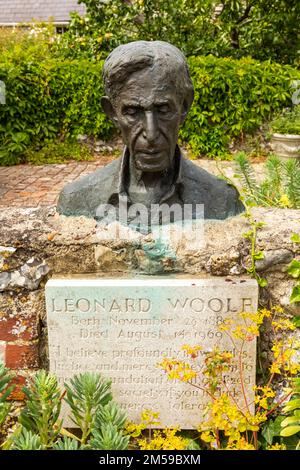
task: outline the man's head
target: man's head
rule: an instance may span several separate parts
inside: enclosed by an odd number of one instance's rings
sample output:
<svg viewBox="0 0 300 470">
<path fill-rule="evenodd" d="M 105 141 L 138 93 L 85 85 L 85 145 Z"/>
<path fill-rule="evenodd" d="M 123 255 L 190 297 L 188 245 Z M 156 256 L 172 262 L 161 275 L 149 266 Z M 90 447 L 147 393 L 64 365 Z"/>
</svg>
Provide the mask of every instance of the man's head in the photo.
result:
<svg viewBox="0 0 300 470">
<path fill-rule="evenodd" d="M 105 89 L 107 96 L 102 98 L 102 108 L 121 130 L 124 142 L 128 148 L 136 168 L 144 172 L 155 172 L 165 170 L 171 166 L 175 151 L 180 126 L 183 122 L 193 101 L 193 87 L 185 57 L 177 48 L 165 42 L 157 41 L 152 42 L 138 41 L 117 47 L 107 58 L 104 65 L 103 74 Z"/>
</svg>

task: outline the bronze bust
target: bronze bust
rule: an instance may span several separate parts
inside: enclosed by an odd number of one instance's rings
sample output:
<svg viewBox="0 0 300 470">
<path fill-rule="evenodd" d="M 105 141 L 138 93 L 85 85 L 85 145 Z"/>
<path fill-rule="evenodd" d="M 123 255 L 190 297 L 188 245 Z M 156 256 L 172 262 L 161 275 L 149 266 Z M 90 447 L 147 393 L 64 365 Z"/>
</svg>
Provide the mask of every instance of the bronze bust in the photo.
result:
<svg viewBox="0 0 300 470">
<path fill-rule="evenodd" d="M 187 115 L 193 101 L 194 91 L 185 57 L 178 49 L 169 43 L 158 41 L 151 42 L 137 41 L 117 47 L 106 59 L 103 70 L 103 77 L 107 96 L 102 98 L 102 106 L 106 114 L 120 129 L 125 146 L 122 157 L 95 172 L 65 186 L 60 194 L 57 209 L 59 213 L 70 216 L 83 215 L 97 219 L 98 209 L 104 205 L 119 206 L 121 200 L 126 200 L 126 204 L 142 204 L 148 208 L 153 204 L 181 205 L 192 204 L 203 204 L 205 219 L 224 219 L 242 212 L 244 208 L 235 189 L 223 180 L 210 174 L 183 157 L 177 143 L 179 130 Z"/>
</svg>

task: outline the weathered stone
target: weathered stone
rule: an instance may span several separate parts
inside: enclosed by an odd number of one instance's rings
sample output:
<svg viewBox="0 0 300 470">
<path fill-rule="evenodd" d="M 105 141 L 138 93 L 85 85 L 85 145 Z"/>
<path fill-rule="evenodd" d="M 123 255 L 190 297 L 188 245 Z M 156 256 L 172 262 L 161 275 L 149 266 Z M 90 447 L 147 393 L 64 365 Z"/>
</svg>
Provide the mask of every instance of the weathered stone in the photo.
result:
<svg viewBox="0 0 300 470">
<path fill-rule="evenodd" d="M 209 398 L 203 390 L 192 390 L 189 384 L 170 381 L 158 365 L 165 357 L 188 361 L 188 356 L 181 347 L 186 344 L 199 345 L 203 348 L 193 366 L 199 371 L 204 365 L 206 352 L 217 346 L 222 350 L 232 351 L 234 364 L 223 377 L 225 381 L 236 401 L 245 407 L 244 392 L 248 404 L 253 408 L 253 387 L 255 379 L 256 338 L 254 334 L 243 346 L 243 362 L 239 363 L 239 348 L 242 342 L 236 339 L 234 349 L 229 336 L 217 328 L 227 319 L 233 319 L 235 325 L 245 325 L 245 319 L 238 315 L 242 311 L 252 312 L 257 310 L 258 287 L 256 281 L 247 279 L 204 278 L 175 275 L 162 276 L 122 277 L 97 279 L 93 278 L 53 279 L 46 284 L 46 296 L 50 361 L 50 370 L 57 375 L 61 383 L 78 373 L 88 371 L 98 372 L 111 379 L 114 398 L 128 413 L 129 419 L 138 422 L 141 411 L 147 408 L 160 412 L 161 427 L 178 425 L 182 428 L 192 428 L 198 425 Z M 240 366 L 243 370 L 243 392 L 241 387 Z M 196 383 L 201 383 L 201 374 Z"/>
<path fill-rule="evenodd" d="M 47 275 L 50 270 L 48 266 L 45 262 L 41 262 L 31 257 L 19 270 L 13 271 L 0 273 L 0 292 L 20 287 L 29 290 L 34 290 L 38 288 L 42 279 Z"/>
<path fill-rule="evenodd" d="M 241 274 L 241 268 L 239 268 L 240 253 L 234 248 L 232 248 L 225 252 L 212 255 L 209 260 L 207 265 L 212 275 L 225 276 L 229 274 Z"/>
<path fill-rule="evenodd" d="M 293 254 L 291 250 L 283 249 L 279 249 L 275 250 L 268 250 L 264 252 L 264 258 L 261 260 L 257 260 L 256 265 L 256 270 L 259 271 L 263 271 L 271 268 L 272 269 L 277 269 L 277 265 L 282 264 L 288 264 L 293 258 Z"/>
<path fill-rule="evenodd" d="M 112 271 L 125 270 L 127 269 L 126 262 L 126 247 L 118 251 L 114 251 L 110 248 L 103 245 L 95 246 L 95 256 L 96 264 L 97 268 L 106 271 Z"/>
</svg>

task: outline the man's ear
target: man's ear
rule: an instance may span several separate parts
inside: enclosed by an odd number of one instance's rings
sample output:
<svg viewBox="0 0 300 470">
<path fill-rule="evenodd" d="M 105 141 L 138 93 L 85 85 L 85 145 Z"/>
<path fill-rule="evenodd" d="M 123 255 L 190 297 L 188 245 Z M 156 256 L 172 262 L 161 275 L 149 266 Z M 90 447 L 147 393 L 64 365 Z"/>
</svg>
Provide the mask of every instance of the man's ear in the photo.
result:
<svg viewBox="0 0 300 470">
<path fill-rule="evenodd" d="M 103 110 L 108 117 L 117 125 L 118 125 L 118 122 L 115 111 L 112 104 L 110 100 L 107 96 L 103 96 L 101 99 L 101 105 Z"/>
<path fill-rule="evenodd" d="M 188 113 L 190 107 L 186 100 L 184 100 L 182 107 L 181 117 L 180 124 L 184 124 L 183 123 L 185 120 Z"/>
<path fill-rule="evenodd" d="M 189 94 L 184 101 L 182 107 L 181 120 L 180 124 L 183 124 L 189 111 L 191 106 L 194 99 L 194 90 L 191 90 Z"/>
</svg>

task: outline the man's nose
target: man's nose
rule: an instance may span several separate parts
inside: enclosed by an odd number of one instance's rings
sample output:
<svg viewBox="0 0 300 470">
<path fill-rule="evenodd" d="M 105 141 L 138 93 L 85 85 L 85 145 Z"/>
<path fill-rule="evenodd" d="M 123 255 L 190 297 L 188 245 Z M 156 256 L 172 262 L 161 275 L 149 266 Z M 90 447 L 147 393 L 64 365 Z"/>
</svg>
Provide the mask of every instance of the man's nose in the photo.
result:
<svg viewBox="0 0 300 470">
<path fill-rule="evenodd" d="M 145 119 L 144 124 L 143 135 L 147 140 L 149 143 L 153 143 L 157 138 L 158 134 L 158 129 L 157 122 L 154 111 L 146 111 L 145 114 Z"/>
</svg>

